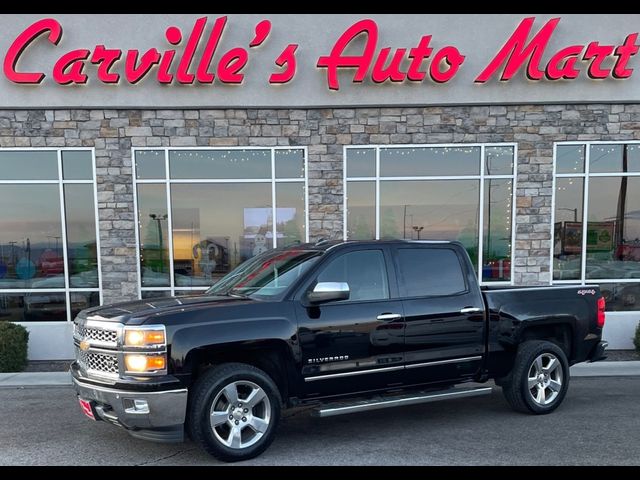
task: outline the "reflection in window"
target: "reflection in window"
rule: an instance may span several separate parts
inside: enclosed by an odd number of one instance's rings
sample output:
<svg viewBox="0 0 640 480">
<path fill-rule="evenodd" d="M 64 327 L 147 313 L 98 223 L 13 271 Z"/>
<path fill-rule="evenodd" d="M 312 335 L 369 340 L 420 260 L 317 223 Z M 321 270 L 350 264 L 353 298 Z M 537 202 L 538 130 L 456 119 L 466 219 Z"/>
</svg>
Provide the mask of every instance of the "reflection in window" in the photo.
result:
<svg viewBox="0 0 640 480">
<path fill-rule="evenodd" d="M 0 186 L 0 204 L 3 210 L 0 234 L 0 321 L 35 322 L 66 321 L 73 318 L 81 310 L 100 304 L 98 260 L 93 165 L 93 155 L 91 150 L 76 150 L 12 151 L 0 151 L 0 180 L 5 181 Z"/>
<path fill-rule="evenodd" d="M 349 178 L 366 177 L 376 177 L 376 149 L 349 149 L 349 161 L 347 164 L 347 174 Z"/>
<path fill-rule="evenodd" d="M 628 311 L 640 311 L 640 283 L 617 283 L 605 284 L 601 283 L 600 285 L 601 291 L 606 301 L 606 307 L 607 311 L 617 312 Z"/>
<path fill-rule="evenodd" d="M 306 151 L 301 148 L 283 148 L 263 149 L 144 150 L 134 152 L 139 179 L 147 181 L 135 184 L 137 189 L 142 293 L 146 299 L 151 295 L 185 295 L 203 292 L 240 264 L 273 248 L 307 243 L 306 183 L 305 174 Z M 162 167 L 161 159 L 169 156 L 170 167 L 169 178 Z M 153 179 L 163 181 L 154 185 Z"/>
<path fill-rule="evenodd" d="M 590 173 L 615 173 L 640 172 L 640 145 L 629 145 L 616 144 L 612 145 L 593 145 L 590 149 Z"/>
<path fill-rule="evenodd" d="M 305 159 L 304 150 L 298 149 L 291 149 L 287 150 L 276 150 L 275 155 L 275 164 L 276 178 L 281 179 L 287 179 L 300 178 L 304 177 L 305 171 L 304 165 Z"/>
<path fill-rule="evenodd" d="M 487 282 L 498 281 L 509 281 L 511 277 L 512 233 L 513 180 L 498 179 L 496 180 L 485 180 L 484 210 L 483 243 L 483 281 Z"/>
<path fill-rule="evenodd" d="M 585 152 L 586 150 L 584 145 L 559 145 L 556 149 L 556 174 L 577 174 L 584 173 L 585 165 Z"/>
<path fill-rule="evenodd" d="M 582 208 L 584 193 L 584 182 L 582 178 L 569 177 L 556 179 L 556 187 L 554 241 L 553 245 L 554 257 L 554 280 L 578 280 L 582 278 L 581 268 L 582 264 L 583 212 Z"/>
<path fill-rule="evenodd" d="M 300 183 L 281 183 L 276 186 L 276 206 L 277 226 L 276 230 L 278 239 L 277 243 L 279 247 L 285 247 L 305 243 L 306 239 L 305 228 L 305 215 L 306 217 L 304 184 Z"/>
<path fill-rule="evenodd" d="M 349 302 L 364 301 L 385 300 L 389 298 L 388 279 L 383 252 L 379 250 L 369 250 L 349 253 L 340 256 L 327 265 L 321 272 L 317 278 L 317 283 L 348 283 L 350 290 Z"/>
<path fill-rule="evenodd" d="M 170 173 L 172 179 L 270 179 L 272 175 L 272 162 L 270 150 L 209 150 L 181 151 L 169 151 Z"/>
<path fill-rule="evenodd" d="M 92 151 L 64 151 L 62 154 L 62 162 L 63 176 L 64 180 L 91 180 L 93 177 Z"/>
<path fill-rule="evenodd" d="M 380 192 L 380 239 L 391 239 L 404 238 L 418 240 L 454 240 L 462 242 L 475 263 L 477 261 L 478 245 L 479 199 L 479 180 L 448 180 L 444 181 L 381 181 Z"/>
<path fill-rule="evenodd" d="M 170 287 L 170 275 L 168 216 L 166 193 L 166 185 L 145 184 L 138 186 L 138 219 L 140 252 L 141 278 L 143 287 Z"/>
<path fill-rule="evenodd" d="M 10 181 L 11 180 L 25 181 L 44 180 L 59 180 L 57 151 L 5 151 L 0 151 L 0 180 Z"/>
<path fill-rule="evenodd" d="M 463 176 L 480 174 L 480 159 L 481 151 L 480 147 L 440 147 L 436 148 L 410 147 L 406 148 L 386 148 L 380 150 L 380 158 L 381 176 L 392 177 L 419 176 Z"/>
<path fill-rule="evenodd" d="M 95 212 L 93 198 L 93 185 L 85 184 L 68 184 L 64 186 L 66 219 L 67 251 L 69 279 L 69 285 L 73 288 L 98 288 L 98 257 L 96 235 Z"/>
<path fill-rule="evenodd" d="M 2 227 L 0 231 L 0 289 L 41 289 L 64 288 L 64 260 L 60 206 L 59 184 L 45 184 L 43 185 L 0 185 L 0 203 L 3 213 Z"/>
<path fill-rule="evenodd" d="M 158 151 L 150 150 L 136 152 L 135 159 L 135 166 L 137 178 L 144 180 L 161 180 L 165 179 L 166 175 L 165 169 L 166 167 L 165 152 L 162 150 Z"/>
<path fill-rule="evenodd" d="M 554 280 L 574 280 L 587 284 L 596 281 L 601 284 L 610 311 L 639 311 L 640 306 L 640 177 L 636 176 L 640 169 L 640 144 L 593 144 L 585 143 L 579 148 L 589 152 L 588 173 L 569 175 L 559 172 L 556 181 L 554 252 Z M 585 209 L 583 189 L 587 190 L 588 203 Z M 567 146 L 557 146 L 558 155 Z M 586 223 L 586 238 L 582 238 Z M 582 270 L 582 263 L 586 263 L 586 270 Z"/>
<path fill-rule="evenodd" d="M 465 246 L 479 275 L 483 282 L 511 282 L 513 206 L 516 158 L 516 147 L 512 145 L 488 145 L 483 148 L 477 145 L 462 145 L 453 147 L 407 147 L 347 148 L 345 156 L 347 205 L 345 218 L 347 239 L 360 240 L 372 239 L 457 240 Z M 375 175 L 376 152 L 380 158 L 381 175 L 377 179 Z M 480 239 L 483 244 L 481 260 L 479 257 Z M 379 199 L 375 200 L 377 184 L 379 182 Z M 481 185 L 485 195 L 481 199 Z M 379 215 L 379 225 L 375 224 Z"/>
<path fill-rule="evenodd" d="M 376 238 L 376 186 L 374 182 L 354 182 L 349 185 L 347 197 L 348 238 L 355 240 L 370 240 Z"/>
<path fill-rule="evenodd" d="M 640 177 L 597 177 L 590 179 L 587 234 L 587 279 L 620 279 L 633 278 L 640 279 Z"/>
<path fill-rule="evenodd" d="M 172 205 L 175 284 L 179 287 L 210 286 L 218 279 L 243 262 L 272 248 L 273 244 L 273 210 L 271 206 L 271 184 L 177 184 L 172 186 Z"/>
<path fill-rule="evenodd" d="M 515 158 L 514 147 L 486 147 L 485 152 L 485 168 L 486 175 L 513 175 Z"/>
</svg>

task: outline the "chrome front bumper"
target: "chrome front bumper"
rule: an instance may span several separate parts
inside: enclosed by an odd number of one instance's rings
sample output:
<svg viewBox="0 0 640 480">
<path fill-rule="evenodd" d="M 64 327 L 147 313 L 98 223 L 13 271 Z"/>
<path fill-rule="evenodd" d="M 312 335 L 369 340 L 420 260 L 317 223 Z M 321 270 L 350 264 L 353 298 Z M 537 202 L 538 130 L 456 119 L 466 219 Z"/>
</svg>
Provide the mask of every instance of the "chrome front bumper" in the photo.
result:
<svg viewBox="0 0 640 480">
<path fill-rule="evenodd" d="M 187 389 L 153 392 L 143 392 L 119 390 L 93 385 L 80 381 L 71 375 L 74 388 L 81 399 L 91 402 L 99 419 L 127 429 L 134 436 L 150 440 L 165 442 L 171 442 L 182 441 L 186 414 L 188 393 Z"/>
</svg>

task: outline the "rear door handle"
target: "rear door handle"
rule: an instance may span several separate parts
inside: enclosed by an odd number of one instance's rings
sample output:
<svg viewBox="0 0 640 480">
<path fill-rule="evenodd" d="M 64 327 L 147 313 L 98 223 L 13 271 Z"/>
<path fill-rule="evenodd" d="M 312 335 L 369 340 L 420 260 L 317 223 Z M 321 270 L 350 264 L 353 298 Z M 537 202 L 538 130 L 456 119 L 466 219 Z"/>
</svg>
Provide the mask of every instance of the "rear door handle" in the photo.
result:
<svg viewBox="0 0 640 480">
<path fill-rule="evenodd" d="M 398 314 L 382 314 L 377 317 L 377 320 L 380 321 L 389 322 L 399 320 L 403 318 L 402 315 Z"/>
<path fill-rule="evenodd" d="M 480 313 L 482 311 L 480 308 L 470 307 L 466 307 L 468 308 L 464 308 L 459 312 L 464 315 L 476 313 Z"/>
</svg>

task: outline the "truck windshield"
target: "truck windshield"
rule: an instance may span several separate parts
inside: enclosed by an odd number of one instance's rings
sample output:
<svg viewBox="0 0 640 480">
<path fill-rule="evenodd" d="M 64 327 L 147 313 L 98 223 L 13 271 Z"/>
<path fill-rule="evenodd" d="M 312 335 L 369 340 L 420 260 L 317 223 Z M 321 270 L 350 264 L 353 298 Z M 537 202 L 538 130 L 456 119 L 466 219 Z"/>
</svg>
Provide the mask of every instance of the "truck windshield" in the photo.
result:
<svg viewBox="0 0 640 480">
<path fill-rule="evenodd" d="M 206 292 L 209 296 L 224 295 L 257 298 L 268 298 L 275 297 L 281 294 L 288 288 L 316 262 L 323 253 L 316 251 L 289 250 L 285 251 L 271 251 L 258 256 L 244 263 L 222 279 Z"/>
</svg>

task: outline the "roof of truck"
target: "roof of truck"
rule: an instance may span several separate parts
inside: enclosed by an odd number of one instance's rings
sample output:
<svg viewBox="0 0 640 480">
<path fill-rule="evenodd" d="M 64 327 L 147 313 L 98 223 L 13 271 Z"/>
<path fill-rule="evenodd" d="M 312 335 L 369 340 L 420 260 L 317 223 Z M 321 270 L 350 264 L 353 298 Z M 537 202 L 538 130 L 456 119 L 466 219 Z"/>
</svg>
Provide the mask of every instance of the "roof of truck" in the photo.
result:
<svg viewBox="0 0 640 480">
<path fill-rule="evenodd" d="M 359 241 L 321 240 L 316 243 L 311 243 L 292 246 L 287 249 L 293 248 L 298 249 L 322 251 L 328 251 L 342 246 L 357 245 L 381 245 L 414 244 L 418 245 L 423 244 L 459 244 L 459 242 L 454 241 L 432 240 L 399 240 L 375 240 Z"/>
</svg>

